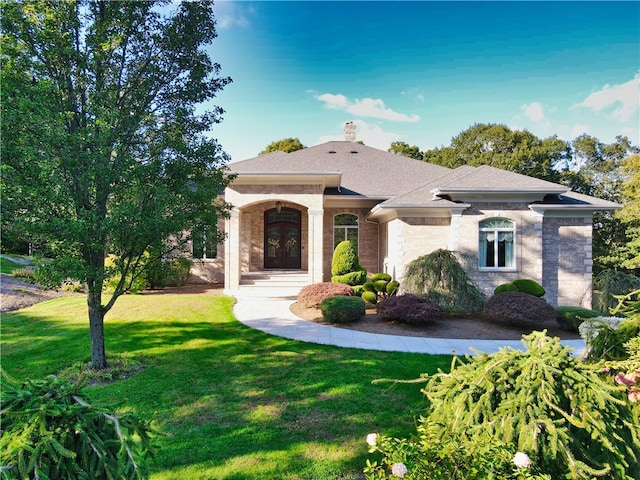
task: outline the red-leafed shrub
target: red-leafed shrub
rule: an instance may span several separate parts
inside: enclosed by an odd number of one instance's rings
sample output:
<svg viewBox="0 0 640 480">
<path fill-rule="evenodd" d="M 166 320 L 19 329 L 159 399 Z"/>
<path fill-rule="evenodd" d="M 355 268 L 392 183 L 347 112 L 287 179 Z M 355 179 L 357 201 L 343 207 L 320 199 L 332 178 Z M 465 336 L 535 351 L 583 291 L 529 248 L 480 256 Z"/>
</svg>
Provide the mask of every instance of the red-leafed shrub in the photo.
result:
<svg viewBox="0 0 640 480">
<path fill-rule="evenodd" d="M 513 291 L 499 294 L 492 297 L 487 301 L 483 310 L 483 314 L 491 319 L 504 323 L 519 326 L 535 328 L 541 324 L 550 321 L 555 321 L 557 315 L 554 308 L 541 298 L 526 293 Z"/>
<path fill-rule="evenodd" d="M 335 296 L 350 296 L 354 295 L 352 287 L 345 284 L 326 282 L 324 283 L 319 283 L 306 286 L 301 289 L 297 296 L 298 303 L 305 308 L 319 308 L 324 299 Z"/>
<path fill-rule="evenodd" d="M 384 299 L 377 304 L 377 310 L 378 316 L 385 320 L 396 320 L 404 323 L 417 325 L 430 323 L 435 320 L 441 318 L 444 314 L 444 310 L 437 304 L 429 300 L 410 294 L 389 297 Z"/>
</svg>

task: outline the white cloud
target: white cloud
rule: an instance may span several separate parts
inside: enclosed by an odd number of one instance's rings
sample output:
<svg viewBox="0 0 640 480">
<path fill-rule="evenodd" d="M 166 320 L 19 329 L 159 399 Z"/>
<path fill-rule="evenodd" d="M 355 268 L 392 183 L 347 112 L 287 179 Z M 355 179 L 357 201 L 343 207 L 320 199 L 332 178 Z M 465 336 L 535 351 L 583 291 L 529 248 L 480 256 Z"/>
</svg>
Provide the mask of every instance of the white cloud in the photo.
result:
<svg viewBox="0 0 640 480">
<path fill-rule="evenodd" d="M 387 151 L 392 142 L 401 140 L 401 135 L 393 132 L 388 132 L 382 129 L 379 125 L 373 124 L 369 124 L 362 120 L 355 120 L 356 128 L 356 141 L 362 141 L 365 145 Z M 344 134 L 341 135 L 325 135 L 318 138 L 316 145 L 330 141 L 344 141 Z M 340 124 L 340 128 L 344 128 L 344 124 Z"/>
<path fill-rule="evenodd" d="M 606 84 L 602 89 L 592 93 L 582 102 L 573 106 L 572 108 L 584 107 L 599 112 L 615 107 L 611 113 L 611 117 L 616 120 L 622 122 L 629 120 L 637 113 L 640 106 L 640 74 L 637 74 L 633 79 L 625 83 L 611 86 Z"/>
<path fill-rule="evenodd" d="M 545 121 L 545 116 L 542 105 L 538 102 L 534 102 L 527 105 L 523 105 L 521 108 L 525 115 L 527 117 L 534 122 L 539 123 Z"/>
<path fill-rule="evenodd" d="M 409 115 L 402 113 L 396 112 L 386 107 L 382 99 L 378 99 L 368 98 L 351 100 L 341 94 L 335 94 L 326 93 L 315 97 L 320 101 L 325 103 L 326 108 L 343 110 L 353 115 L 370 118 L 376 118 L 390 121 L 401 122 L 416 122 L 420 120 L 419 116 L 415 114 Z"/>
<path fill-rule="evenodd" d="M 255 9 L 251 6 L 247 7 L 232 1 L 221 1 L 216 2 L 215 11 L 217 23 L 217 27 L 221 29 L 229 29 L 235 27 L 248 28 L 251 24 L 249 17 L 255 13 Z"/>
<path fill-rule="evenodd" d="M 325 103 L 326 108 L 335 109 L 345 110 L 349 106 L 349 102 L 345 96 L 340 94 L 336 95 L 326 93 L 321 95 L 317 96 L 317 99 Z"/>
</svg>

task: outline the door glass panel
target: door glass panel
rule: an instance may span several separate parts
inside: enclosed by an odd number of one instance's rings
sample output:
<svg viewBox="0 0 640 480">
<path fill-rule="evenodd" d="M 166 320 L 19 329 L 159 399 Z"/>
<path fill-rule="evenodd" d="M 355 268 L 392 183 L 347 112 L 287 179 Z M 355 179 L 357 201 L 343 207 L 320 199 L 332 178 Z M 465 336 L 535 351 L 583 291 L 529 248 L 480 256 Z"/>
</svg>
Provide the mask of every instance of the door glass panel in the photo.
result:
<svg viewBox="0 0 640 480">
<path fill-rule="evenodd" d="M 275 258 L 280 247 L 280 227 L 268 228 L 267 239 L 267 257 L 271 258 Z"/>
<path fill-rule="evenodd" d="M 285 253 L 287 257 L 292 258 L 297 258 L 299 255 L 299 238 L 298 229 L 289 227 L 286 230 L 286 234 Z"/>
</svg>

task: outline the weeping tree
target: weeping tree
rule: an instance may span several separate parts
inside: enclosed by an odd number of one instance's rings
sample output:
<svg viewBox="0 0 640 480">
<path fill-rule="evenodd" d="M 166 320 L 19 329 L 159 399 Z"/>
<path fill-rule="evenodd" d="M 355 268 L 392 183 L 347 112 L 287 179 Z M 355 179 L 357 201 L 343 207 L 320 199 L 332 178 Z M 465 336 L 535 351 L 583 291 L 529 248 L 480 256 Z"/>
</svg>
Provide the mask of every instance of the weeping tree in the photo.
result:
<svg viewBox="0 0 640 480">
<path fill-rule="evenodd" d="M 446 310 L 460 313 L 475 312 L 482 310 L 485 297 L 471 281 L 455 255 L 450 251 L 439 249 L 427 255 L 422 256 L 414 260 L 407 265 L 402 282 L 403 291 L 426 298 L 436 303 Z"/>
<path fill-rule="evenodd" d="M 211 134 L 212 127 L 221 121 L 223 109 L 207 104 L 209 111 L 195 110 L 198 105 L 212 100 L 231 79 L 220 76 L 220 66 L 210 59 L 206 49 L 216 36 L 212 2 L 129 1 L 121 2 L 90 0 L 63 1 L 49 0 L 2 2 L 2 72 L 3 94 L 2 128 L 3 168 L 2 202 L 7 201 L 12 220 L 33 238 L 45 240 L 56 260 L 48 266 L 52 278 L 72 277 L 86 283 L 91 343 L 91 368 L 104 368 L 107 364 L 104 339 L 104 318 L 115 302 L 154 259 L 186 249 L 191 229 L 208 230 L 220 240 L 222 235 L 215 229 L 219 218 L 228 216 L 228 205 L 216 199 L 231 179 L 226 172 L 227 155 Z M 102 298 L 104 279 L 117 274 L 120 279 L 111 297 Z M 107 254 L 117 258 L 110 272 L 104 267 Z"/>
</svg>

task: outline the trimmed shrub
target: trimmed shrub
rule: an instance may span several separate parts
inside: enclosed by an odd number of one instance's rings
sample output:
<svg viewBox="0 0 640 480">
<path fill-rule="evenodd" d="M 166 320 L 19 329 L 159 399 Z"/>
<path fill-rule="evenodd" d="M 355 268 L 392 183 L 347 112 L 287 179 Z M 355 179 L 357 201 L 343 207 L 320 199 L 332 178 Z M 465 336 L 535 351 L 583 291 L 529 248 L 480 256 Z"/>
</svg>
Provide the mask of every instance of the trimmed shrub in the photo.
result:
<svg viewBox="0 0 640 480">
<path fill-rule="evenodd" d="M 514 286 L 518 292 L 528 293 L 529 294 L 538 297 L 543 297 L 546 292 L 544 288 L 540 284 L 533 280 L 529 279 L 517 279 L 511 282 Z"/>
<path fill-rule="evenodd" d="M 361 298 L 356 296 L 336 296 L 325 298 L 322 302 L 320 307 L 323 318 L 326 322 L 333 323 L 350 323 L 359 320 L 365 315 L 366 311 L 365 301 Z"/>
<path fill-rule="evenodd" d="M 364 292 L 366 291 L 363 285 L 356 285 L 352 287 L 354 295 L 359 296 L 361 297 L 363 293 Z"/>
<path fill-rule="evenodd" d="M 392 276 L 386 273 L 376 273 L 371 276 L 370 281 L 372 282 L 376 282 L 380 280 L 382 280 L 386 282 L 390 282 L 392 280 Z"/>
<path fill-rule="evenodd" d="M 369 291 L 364 291 L 361 296 L 362 299 L 371 304 L 376 304 L 378 300 L 378 297 L 375 292 Z"/>
<path fill-rule="evenodd" d="M 494 290 L 494 295 L 498 295 L 507 292 L 517 291 L 516 287 L 511 283 L 507 283 L 497 286 Z"/>
<path fill-rule="evenodd" d="M 453 253 L 446 250 L 439 249 L 427 255 L 417 258 L 408 264 L 402 282 L 403 290 L 408 293 L 427 298 L 441 306 L 446 311 L 462 313 L 470 313 L 482 310 L 485 297 L 471 281 Z"/>
<path fill-rule="evenodd" d="M 386 292 L 388 296 L 392 296 L 397 294 L 398 291 L 400 286 L 399 282 L 395 281 L 391 281 L 387 284 L 386 288 Z"/>
<path fill-rule="evenodd" d="M 360 269 L 359 260 L 356 249 L 352 242 L 348 240 L 346 240 L 339 243 L 334 250 L 331 267 L 331 272 L 332 276 L 340 276 Z"/>
<path fill-rule="evenodd" d="M 334 283 L 346 284 L 352 286 L 361 285 L 365 282 L 367 275 L 367 270 L 362 268 L 358 270 L 341 275 L 332 276 L 330 280 Z"/>
<path fill-rule="evenodd" d="M 417 325 L 428 324 L 443 317 L 444 311 L 439 305 L 427 299 L 410 294 L 403 294 L 405 295 L 392 296 L 384 299 L 378 303 L 377 308 L 378 316 L 384 320 L 389 321 L 397 320 L 404 323 Z"/>
<path fill-rule="evenodd" d="M 535 329 L 542 323 L 556 320 L 556 310 L 544 300 L 535 296 L 521 292 L 506 292 L 501 294 L 493 296 L 487 301 L 483 310 L 483 315 L 495 320 L 513 325 Z"/>
<path fill-rule="evenodd" d="M 353 290 L 349 285 L 328 282 L 324 282 L 305 286 L 301 289 L 297 296 L 297 302 L 305 308 L 319 308 L 324 299 L 336 296 L 349 296 L 354 295 Z"/>
<path fill-rule="evenodd" d="M 539 284 L 533 280 L 527 279 L 518 279 L 509 283 L 503 284 L 498 286 L 494 291 L 494 295 L 496 295 L 507 292 L 511 291 L 515 291 L 529 294 L 538 297 L 543 297 L 546 292 L 544 288 Z"/>
<path fill-rule="evenodd" d="M 557 316 L 556 318 L 562 329 L 573 332 L 578 333 L 579 326 L 585 319 L 599 316 L 599 312 L 581 307 L 560 306 L 556 308 Z"/>
</svg>

